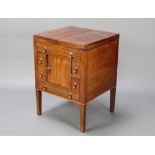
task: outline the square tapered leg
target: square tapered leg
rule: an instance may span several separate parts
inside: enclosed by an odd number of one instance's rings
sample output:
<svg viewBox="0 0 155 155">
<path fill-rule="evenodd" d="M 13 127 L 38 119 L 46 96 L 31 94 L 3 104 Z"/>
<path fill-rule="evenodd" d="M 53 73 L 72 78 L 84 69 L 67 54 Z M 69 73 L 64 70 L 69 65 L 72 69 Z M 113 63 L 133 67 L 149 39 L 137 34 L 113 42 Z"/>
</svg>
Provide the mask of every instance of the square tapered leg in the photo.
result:
<svg viewBox="0 0 155 155">
<path fill-rule="evenodd" d="M 37 115 L 41 115 L 42 113 L 42 92 L 40 90 L 36 89 L 36 103 Z"/>
<path fill-rule="evenodd" d="M 87 105 L 80 105 L 80 130 L 81 132 L 85 132 L 86 116 L 86 111 Z"/>
<path fill-rule="evenodd" d="M 116 92 L 116 88 L 114 88 L 110 90 L 110 112 L 114 112 L 115 108 L 115 98 Z"/>
</svg>

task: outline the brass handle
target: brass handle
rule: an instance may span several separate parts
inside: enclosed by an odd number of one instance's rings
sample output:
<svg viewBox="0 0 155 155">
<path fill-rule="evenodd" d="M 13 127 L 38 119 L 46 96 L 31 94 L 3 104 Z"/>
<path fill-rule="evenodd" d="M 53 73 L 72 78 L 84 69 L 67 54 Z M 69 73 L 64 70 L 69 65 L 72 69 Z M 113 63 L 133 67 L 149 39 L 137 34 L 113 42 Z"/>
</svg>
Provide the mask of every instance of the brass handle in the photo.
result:
<svg viewBox="0 0 155 155">
<path fill-rule="evenodd" d="M 71 51 L 69 54 L 69 58 L 72 59 L 73 57 Z"/>
<path fill-rule="evenodd" d="M 47 85 L 44 85 L 44 91 L 48 90 L 47 89 Z"/>
<path fill-rule="evenodd" d="M 43 64 L 42 63 L 43 58 L 40 58 L 39 60 L 39 64 Z"/>
<path fill-rule="evenodd" d="M 77 85 L 76 81 L 75 83 L 74 83 L 72 88 L 75 89 Z"/>
<path fill-rule="evenodd" d="M 46 53 L 47 47 L 44 47 L 43 53 Z"/>
<path fill-rule="evenodd" d="M 41 72 L 39 77 L 42 78 L 43 77 L 43 73 Z"/>
<path fill-rule="evenodd" d="M 71 99 L 72 99 L 72 95 L 69 95 L 68 98 Z"/>
<path fill-rule="evenodd" d="M 77 73 L 77 69 L 76 67 L 73 71 L 73 73 Z"/>
</svg>

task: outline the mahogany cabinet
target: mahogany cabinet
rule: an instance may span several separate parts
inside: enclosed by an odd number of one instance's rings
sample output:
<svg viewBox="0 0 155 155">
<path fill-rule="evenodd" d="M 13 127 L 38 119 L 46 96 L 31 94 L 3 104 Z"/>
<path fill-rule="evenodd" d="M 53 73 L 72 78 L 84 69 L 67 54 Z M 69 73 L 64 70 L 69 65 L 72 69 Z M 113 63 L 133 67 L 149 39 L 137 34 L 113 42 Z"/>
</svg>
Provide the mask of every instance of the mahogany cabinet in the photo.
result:
<svg viewBox="0 0 155 155">
<path fill-rule="evenodd" d="M 110 90 L 110 112 L 114 112 L 115 101 L 117 69 L 118 53 L 119 34 L 115 33 L 101 31 L 71 26 L 37 34 L 34 35 L 34 49 L 35 71 L 35 79 L 37 114 L 41 116 L 42 110 L 42 92 L 50 93 L 69 100 L 75 103 L 79 104 L 80 110 L 80 131 L 83 132 L 85 131 L 86 117 L 86 111 L 87 103 L 91 100 L 105 92 Z"/>
</svg>

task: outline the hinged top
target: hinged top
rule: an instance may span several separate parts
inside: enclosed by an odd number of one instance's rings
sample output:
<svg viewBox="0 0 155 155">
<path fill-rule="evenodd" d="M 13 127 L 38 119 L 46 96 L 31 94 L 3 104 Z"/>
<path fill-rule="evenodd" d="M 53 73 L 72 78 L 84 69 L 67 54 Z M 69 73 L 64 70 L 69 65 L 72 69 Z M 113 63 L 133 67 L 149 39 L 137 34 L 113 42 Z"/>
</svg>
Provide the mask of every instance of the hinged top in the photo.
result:
<svg viewBox="0 0 155 155">
<path fill-rule="evenodd" d="M 91 29 L 83 28 L 73 26 L 70 26 L 66 27 L 54 30 L 41 33 L 34 35 L 43 38 L 48 39 L 53 42 L 60 45 L 65 46 L 72 48 L 80 49 L 84 49 L 84 50 L 92 48 L 102 44 L 106 41 L 120 37 L 119 36 L 119 34 L 115 33 L 107 32 L 103 31 L 99 31 Z"/>
</svg>

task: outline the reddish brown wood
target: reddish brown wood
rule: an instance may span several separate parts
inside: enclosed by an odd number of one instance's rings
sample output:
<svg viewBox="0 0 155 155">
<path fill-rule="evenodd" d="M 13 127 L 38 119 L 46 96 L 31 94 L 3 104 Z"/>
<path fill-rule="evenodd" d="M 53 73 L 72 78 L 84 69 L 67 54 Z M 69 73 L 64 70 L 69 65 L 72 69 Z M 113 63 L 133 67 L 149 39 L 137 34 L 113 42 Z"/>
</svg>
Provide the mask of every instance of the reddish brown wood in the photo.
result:
<svg viewBox="0 0 155 155">
<path fill-rule="evenodd" d="M 116 92 L 116 88 L 112 88 L 110 91 L 110 112 L 114 112 L 115 108 L 115 98 Z"/>
<path fill-rule="evenodd" d="M 68 37 L 60 39 L 59 38 L 59 43 L 62 45 L 69 47 L 80 49 L 83 49 L 88 50 L 102 44 L 106 41 L 110 41 L 110 40 L 118 38 L 118 34 L 116 34 L 109 32 L 99 31 L 93 30 L 89 30 L 89 31 Z"/>
<path fill-rule="evenodd" d="M 113 112 L 115 103 L 115 92 L 113 88 L 117 87 L 116 86 L 117 64 L 118 54 L 118 48 L 119 34 L 109 32 L 99 31 L 71 26 L 67 27 L 42 33 L 34 35 L 34 49 L 35 71 L 35 82 L 37 101 L 37 112 L 40 116 L 41 112 L 41 91 L 42 91 L 62 97 L 72 101 L 80 105 L 80 128 L 81 132 L 85 132 L 86 112 L 86 108 L 88 102 L 106 91 L 111 90 L 110 112 Z"/>
<path fill-rule="evenodd" d="M 109 42 L 97 47 L 92 49 L 87 52 L 88 54 L 88 66 L 87 73 L 88 71 L 87 85 L 87 102 L 91 100 L 97 96 L 110 89 L 116 86 L 116 75 L 117 67 L 116 69 L 117 63 L 117 49 L 116 51 L 117 44 L 117 40 L 112 40 L 114 41 Z"/>
<path fill-rule="evenodd" d="M 71 63 L 70 65 L 70 60 L 69 60 L 65 58 L 60 57 L 48 54 L 48 60 L 47 64 L 49 64 L 49 65 L 51 69 L 51 70 L 47 72 L 47 82 L 55 84 L 65 88 L 70 88 L 71 79 L 70 75 L 71 74 L 66 74 L 67 71 L 69 73 L 70 71 L 71 65 L 70 67 Z"/>
<path fill-rule="evenodd" d="M 42 92 L 40 90 L 36 89 L 36 105 L 37 111 L 37 115 L 41 115 L 42 113 Z"/>
<path fill-rule="evenodd" d="M 68 47 L 78 49 L 87 49 L 87 50 L 95 47 L 102 44 L 106 41 L 110 41 L 111 39 L 115 39 L 119 37 L 119 34 L 115 33 L 107 32 L 103 31 L 99 31 L 91 29 L 83 28 L 73 26 L 69 26 L 67 27 L 58 29 L 41 33 L 35 35 L 38 36 L 41 38 L 44 38 L 49 40 L 54 43 L 57 44 Z"/>
<path fill-rule="evenodd" d="M 86 111 L 87 105 L 86 104 L 84 105 L 80 105 L 80 130 L 81 132 L 85 132 L 86 118 Z"/>
<path fill-rule="evenodd" d="M 90 31 L 90 29 L 77 27 L 71 26 L 67 26 L 69 27 L 60 28 L 53 30 L 37 34 L 37 36 L 47 39 L 49 39 L 55 43 L 58 43 L 59 40 L 65 38 L 77 35 L 81 33 L 83 33 L 89 31 Z"/>
</svg>

